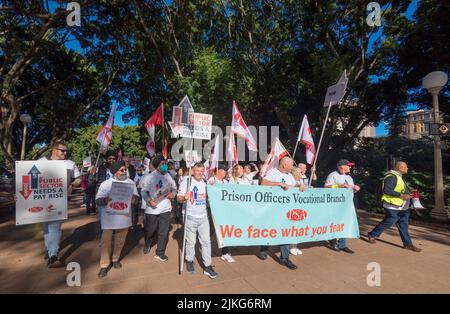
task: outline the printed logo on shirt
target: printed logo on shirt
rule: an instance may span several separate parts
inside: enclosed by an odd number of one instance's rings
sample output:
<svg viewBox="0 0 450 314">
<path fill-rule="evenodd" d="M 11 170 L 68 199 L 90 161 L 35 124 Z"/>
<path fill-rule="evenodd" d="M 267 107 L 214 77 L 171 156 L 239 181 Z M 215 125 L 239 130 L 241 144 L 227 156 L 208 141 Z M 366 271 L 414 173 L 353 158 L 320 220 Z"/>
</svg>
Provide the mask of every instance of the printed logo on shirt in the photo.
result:
<svg viewBox="0 0 450 314">
<path fill-rule="evenodd" d="M 286 183 L 285 179 L 283 178 L 282 177 L 281 183 Z"/>
<path fill-rule="evenodd" d="M 194 185 L 194 186 L 191 192 L 190 193 L 190 201 L 193 206 L 195 202 L 195 205 L 205 205 L 206 203 L 206 193 L 199 193 L 197 186 Z"/>
<path fill-rule="evenodd" d="M 156 185 L 156 190 L 158 190 L 162 189 L 163 185 L 163 183 L 161 179 Z"/>
</svg>

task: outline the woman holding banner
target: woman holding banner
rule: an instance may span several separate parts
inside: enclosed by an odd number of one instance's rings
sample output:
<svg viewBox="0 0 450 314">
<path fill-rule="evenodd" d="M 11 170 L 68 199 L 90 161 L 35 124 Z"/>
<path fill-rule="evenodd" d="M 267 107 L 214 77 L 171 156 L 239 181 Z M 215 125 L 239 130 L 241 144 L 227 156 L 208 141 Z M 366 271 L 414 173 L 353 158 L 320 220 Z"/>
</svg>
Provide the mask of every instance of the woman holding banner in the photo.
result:
<svg viewBox="0 0 450 314">
<path fill-rule="evenodd" d="M 136 205 L 138 194 L 136 186 L 132 180 L 127 178 L 127 169 L 124 162 L 120 161 L 112 164 L 109 169 L 113 175 L 113 177 L 103 182 L 99 187 L 96 197 L 96 203 L 99 208 L 102 232 L 101 241 L 101 256 L 99 277 L 105 277 L 112 266 L 119 270 L 122 266 L 119 260 L 122 249 L 128 232 L 128 228 L 132 226 L 132 212 L 131 207 Z M 113 242 L 113 235 L 114 233 L 114 244 Z"/>
</svg>

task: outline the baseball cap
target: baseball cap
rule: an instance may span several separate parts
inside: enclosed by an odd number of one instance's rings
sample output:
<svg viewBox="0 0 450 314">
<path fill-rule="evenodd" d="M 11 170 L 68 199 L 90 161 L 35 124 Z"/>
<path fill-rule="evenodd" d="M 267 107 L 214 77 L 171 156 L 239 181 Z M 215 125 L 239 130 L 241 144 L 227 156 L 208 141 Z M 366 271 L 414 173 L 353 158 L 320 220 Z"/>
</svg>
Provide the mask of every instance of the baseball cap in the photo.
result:
<svg viewBox="0 0 450 314">
<path fill-rule="evenodd" d="M 355 163 L 353 163 L 345 159 L 342 159 L 338 161 L 337 166 L 340 167 L 338 166 L 342 166 L 346 165 L 351 167 L 355 165 Z"/>
</svg>

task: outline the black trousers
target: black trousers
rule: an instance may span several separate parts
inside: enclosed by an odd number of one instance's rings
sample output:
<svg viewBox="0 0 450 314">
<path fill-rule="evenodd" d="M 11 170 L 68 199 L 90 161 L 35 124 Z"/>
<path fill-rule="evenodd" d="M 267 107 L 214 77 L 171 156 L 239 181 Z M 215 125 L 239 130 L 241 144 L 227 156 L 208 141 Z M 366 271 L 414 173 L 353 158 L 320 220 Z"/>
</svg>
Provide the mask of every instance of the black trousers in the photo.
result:
<svg viewBox="0 0 450 314">
<path fill-rule="evenodd" d="M 170 222 L 171 212 L 167 212 L 157 215 L 149 214 L 145 214 L 145 245 L 150 246 L 153 237 L 158 229 L 158 235 L 156 255 L 163 256 L 167 245 Z"/>
<path fill-rule="evenodd" d="M 88 214 L 92 212 L 96 212 L 96 208 L 95 197 L 96 194 L 95 191 L 85 191 L 85 199 L 86 209 Z"/>
</svg>

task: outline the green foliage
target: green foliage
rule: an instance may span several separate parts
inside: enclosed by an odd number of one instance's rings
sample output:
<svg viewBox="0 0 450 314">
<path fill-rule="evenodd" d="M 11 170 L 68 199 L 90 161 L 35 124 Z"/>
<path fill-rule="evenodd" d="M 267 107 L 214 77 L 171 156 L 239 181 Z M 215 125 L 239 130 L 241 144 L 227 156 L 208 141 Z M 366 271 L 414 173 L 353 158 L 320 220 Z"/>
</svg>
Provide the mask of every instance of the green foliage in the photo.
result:
<svg viewBox="0 0 450 314">
<path fill-rule="evenodd" d="M 142 159 L 145 155 L 145 138 L 140 126 L 131 126 L 119 127 L 115 126 L 113 129 L 113 134 L 109 149 L 117 151 L 121 149 L 124 156 L 136 157 Z M 95 138 L 101 127 L 102 126 L 92 126 L 78 129 L 72 139 L 68 143 L 68 147 L 70 151 L 70 159 L 74 160 L 77 164 L 81 164 L 83 157 L 90 156 L 96 158 L 99 148 L 99 144 Z"/>
</svg>

